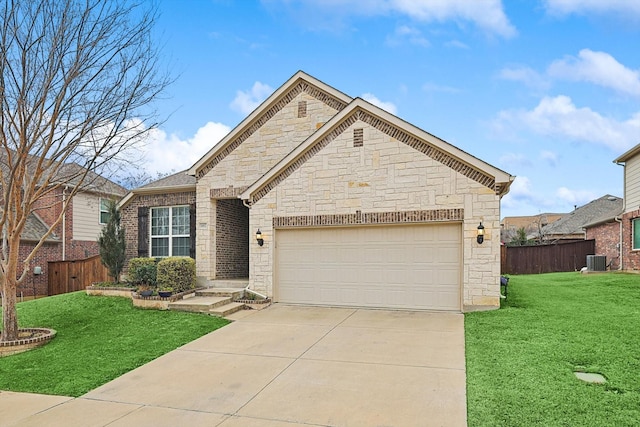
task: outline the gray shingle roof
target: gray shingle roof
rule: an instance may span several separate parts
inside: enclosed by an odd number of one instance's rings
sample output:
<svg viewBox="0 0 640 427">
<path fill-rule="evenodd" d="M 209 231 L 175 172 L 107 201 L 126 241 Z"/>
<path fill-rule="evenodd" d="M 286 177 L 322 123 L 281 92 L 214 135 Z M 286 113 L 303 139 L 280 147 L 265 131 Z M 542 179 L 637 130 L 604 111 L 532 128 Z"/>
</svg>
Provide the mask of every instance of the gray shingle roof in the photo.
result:
<svg viewBox="0 0 640 427">
<path fill-rule="evenodd" d="M 544 227 L 541 232 L 545 235 L 568 235 L 582 233 L 585 226 L 613 218 L 623 212 L 623 199 L 612 195 L 606 195 L 577 208 L 556 221 Z"/>
<path fill-rule="evenodd" d="M 21 240 L 30 241 L 39 241 L 42 237 L 48 230 L 49 227 L 35 214 L 31 213 L 27 218 L 24 229 L 21 235 Z M 52 234 L 47 238 L 46 242 L 61 242 L 60 238 L 54 234 Z"/>
<path fill-rule="evenodd" d="M 184 170 L 165 177 L 142 186 L 137 188 L 144 189 L 159 188 L 179 186 L 186 185 L 196 185 L 196 180 L 195 176 L 191 176 L 186 174 L 186 170 Z"/>
</svg>

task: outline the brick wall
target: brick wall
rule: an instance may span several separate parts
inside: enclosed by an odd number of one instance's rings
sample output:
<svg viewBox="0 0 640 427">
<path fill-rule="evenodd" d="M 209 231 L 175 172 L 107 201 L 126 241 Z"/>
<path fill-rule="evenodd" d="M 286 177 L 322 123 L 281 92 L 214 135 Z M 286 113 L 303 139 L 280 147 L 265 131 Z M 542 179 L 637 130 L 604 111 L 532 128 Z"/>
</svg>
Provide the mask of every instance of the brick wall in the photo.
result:
<svg viewBox="0 0 640 427">
<path fill-rule="evenodd" d="M 22 297 L 30 297 L 34 295 L 34 288 L 36 296 L 44 296 L 48 295 L 48 261 L 59 260 L 61 252 L 61 243 L 47 243 L 40 247 L 30 264 L 28 273 L 24 281 L 17 287 L 17 294 L 18 298 Z M 30 242 L 21 242 L 19 254 L 19 259 L 24 260 L 33 249 L 36 243 Z M 36 266 L 42 267 L 42 275 L 34 275 L 33 272 Z M 19 264 L 18 276 L 22 273 L 23 263 Z"/>
<path fill-rule="evenodd" d="M 633 250 L 633 228 L 632 221 L 637 218 L 640 218 L 640 210 L 625 213 L 622 217 L 623 230 L 622 245 L 622 265 L 624 270 L 640 270 L 640 250 Z"/>
<path fill-rule="evenodd" d="M 249 209 L 245 207 L 240 199 L 223 199 L 217 201 L 216 214 L 216 278 L 220 279 L 243 278 L 249 278 Z"/>
<path fill-rule="evenodd" d="M 125 267 L 125 272 L 130 259 L 138 256 L 138 207 L 160 207 L 182 205 L 190 205 L 194 203 L 196 198 L 195 191 L 187 191 L 185 192 L 169 193 L 146 195 L 136 195 L 121 209 L 121 223 L 125 228 L 125 237 L 126 247 L 125 252 L 126 256 Z"/>
<path fill-rule="evenodd" d="M 612 222 L 606 223 L 591 227 L 586 230 L 586 240 L 595 240 L 595 255 L 605 255 L 607 264 L 611 263 L 611 270 L 615 270 L 619 268 L 620 263 L 618 246 L 620 239 L 620 223 L 614 221 Z"/>
</svg>

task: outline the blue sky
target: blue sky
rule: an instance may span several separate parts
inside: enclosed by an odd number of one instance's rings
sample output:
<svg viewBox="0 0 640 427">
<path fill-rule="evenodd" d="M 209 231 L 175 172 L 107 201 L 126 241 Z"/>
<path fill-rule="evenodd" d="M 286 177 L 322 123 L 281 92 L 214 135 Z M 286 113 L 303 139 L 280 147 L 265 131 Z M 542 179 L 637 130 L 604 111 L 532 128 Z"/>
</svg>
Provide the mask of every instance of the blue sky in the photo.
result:
<svg viewBox="0 0 640 427">
<path fill-rule="evenodd" d="M 300 69 L 350 96 L 367 99 L 419 127 L 517 177 L 502 205 L 502 216 L 532 215 L 544 212 L 565 212 L 606 194 L 622 196 L 622 168 L 611 161 L 640 142 L 640 3 L 636 0 L 350 0 L 159 0 L 160 18 L 155 30 L 164 62 L 177 79 L 156 106 L 167 119 L 148 144 L 146 168 L 150 174 L 187 169 L 270 94 Z"/>
</svg>

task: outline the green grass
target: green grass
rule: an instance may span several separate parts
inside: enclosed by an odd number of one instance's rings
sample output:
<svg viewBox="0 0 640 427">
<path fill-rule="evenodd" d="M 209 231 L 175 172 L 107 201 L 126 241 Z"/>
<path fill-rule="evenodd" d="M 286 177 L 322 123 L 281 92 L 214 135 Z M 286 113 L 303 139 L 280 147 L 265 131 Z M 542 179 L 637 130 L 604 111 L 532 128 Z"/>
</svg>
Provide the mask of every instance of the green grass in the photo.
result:
<svg viewBox="0 0 640 427">
<path fill-rule="evenodd" d="M 551 274 L 511 276 L 508 297 L 501 310 L 465 314 L 468 420 L 469 427 L 484 426 L 637 426 L 640 419 L 640 275 L 613 273 L 585 275 L 577 273 L 555 273 Z M 574 370 L 602 373 L 609 381 L 606 385 L 589 384 L 576 379 Z"/>
<path fill-rule="evenodd" d="M 0 359 L 0 390 L 62 395 L 77 397 L 180 346 L 227 324 L 226 320 L 201 314 L 138 309 L 133 307 L 130 299 L 118 297 L 87 296 L 84 292 L 78 292 L 19 303 L 18 312 L 20 327 L 46 327 L 56 329 L 57 335 L 49 344 L 34 350 Z"/>
</svg>

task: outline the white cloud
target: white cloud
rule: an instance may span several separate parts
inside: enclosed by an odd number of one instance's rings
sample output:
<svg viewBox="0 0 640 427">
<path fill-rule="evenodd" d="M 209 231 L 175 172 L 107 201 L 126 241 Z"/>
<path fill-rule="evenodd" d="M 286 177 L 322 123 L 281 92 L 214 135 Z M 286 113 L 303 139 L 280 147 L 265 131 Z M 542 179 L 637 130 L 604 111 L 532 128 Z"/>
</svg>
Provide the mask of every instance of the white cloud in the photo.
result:
<svg viewBox="0 0 640 427">
<path fill-rule="evenodd" d="M 396 46 L 401 45 L 407 43 L 424 47 L 428 47 L 430 44 L 426 37 L 424 37 L 421 31 L 415 28 L 404 25 L 403 26 L 397 27 L 395 31 L 392 35 L 387 36 L 385 43 L 390 46 Z"/>
<path fill-rule="evenodd" d="M 361 97 L 368 102 L 378 107 L 383 109 L 392 114 L 397 115 L 397 108 L 394 103 L 388 102 L 384 102 L 379 99 L 374 95 L 370 93 L 364 93 Z"/>
<path fill-rule="evenodd" d="M 575 13 L 579 14 L 588 13 L 594 13 L 598 14 L 609 13 L 614 13 L 627 15 L 634 15 L 640 18 L 640 3 L 636 0 L 545 0 L 544 5 L 547 12 L 553 15 L 565 15 Z"/>
<path fill-rule="evenodd" d="M 272 94 L 274 90 L 269 85 L 256 81 L 252 87 L 252 88 L 247 91 L 237 91 L 235 99 L 231 102 L 230 106 L 233 110 L 243 114 L 244 115 L 248 115 L 265 100 L 268 96 Z"/>
<path fill-rule="evenodd" d="M 575 106 L 570 98 L 566 96 L 558 96 L 554 97 L 544 97 L 533 110 L 504 110 L 498 113 L 498 117 L 494 122 L 494 129 L 503 131 L 524 128 L 538 134 L 556 138 L 597 144 L 608 147 L 617 152 L 622 152 L 635 144 L 640 128 L 640 111 L 627 121 L 619 121 L 613 118 L 605 117 L 587 107 L 579 108 Z"/>
<path fill-rule="evenodd" d="M 463 22 L 471 22 L 485 32 L 505 37 L 515 36 L 517 32 L 515 28 L 509 21 L 503 9 L 501 0 L 370 0 L 366 1 L 358 0 L 261 0 L 267 5 L 283 5 L 289 12 L 295 11 L 300 19 L 306 18 L 305 23 L 309 24 L 309 19 L 316 20 L 321 17 L 335 25 L 335 21 L 351 16 L 403 15 L 415 21 L 426 22 L 444 22 L 448 21 Z"/>
<path fill-rule="evenodd" d="M 168 135 L 161 129 L 152 130 L 142 150 L 144 158 L 144 169 L 153 177 L 157 172 L 166 173 L 173 171 L 175 172 L 189 168 L 226 135 L 231 129 L 227 126 L 220 123 L 208 122 L 196 132 L 193 137 L 183 140 L 174 134 Z"/>
<path fill-rule="evenodd" d="M 548 68 L 548 74 L 553 77 L 577 81 L 585 81 L 616 90 L 616 91 L 636 96 L 640 96 L 640 72 L 628 68 L 619 62 L 612 56 L 605 52 L 598 52 L 587 49 L 583 49 L 579 53 L 577 58 L 570 56 L 563 59 L 554 61 Z"/>
<path fill-rule="evenodd" d="M 519 208 L 523 205 L 536 205 L 535 197 L 532 190 L 532 185 L 530 179 L 525 176 L 517 176 L 510 187 L 509 193 L 502 198 L 501 203 L 504 208 L 511 209 L 515 209 Z"/>
<path fill-rule="evenodd" d="M 558 158 L 556 153 L 551 151 L 550 151 L 545 150 L 540 152 L 540 159 L 548 163 L 550 166 L 555 167 L 557 164 Z"/>
<path fill-rule="evenodd" d="M 506 80 L 516 81 L 521 82 L 530 87 L 542 89 L 548 88 L 549 82 L 536 71 L 529 67 L 523 66 L 516 66 L 504 68 L 499 72 L 499 77 Z"/>
<path fill-rule="evenodd" d="M 561 187 L 556 190 L 556 195 L 559 199 L 564 201 L 570 204 L 578 207 L 583 205 L 599 197 L 598 195 L 591 191 L 585 190 L 572 190 L 566 187 Z"/>
</svg>

